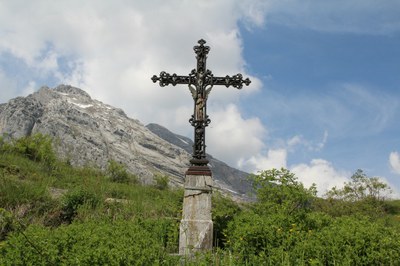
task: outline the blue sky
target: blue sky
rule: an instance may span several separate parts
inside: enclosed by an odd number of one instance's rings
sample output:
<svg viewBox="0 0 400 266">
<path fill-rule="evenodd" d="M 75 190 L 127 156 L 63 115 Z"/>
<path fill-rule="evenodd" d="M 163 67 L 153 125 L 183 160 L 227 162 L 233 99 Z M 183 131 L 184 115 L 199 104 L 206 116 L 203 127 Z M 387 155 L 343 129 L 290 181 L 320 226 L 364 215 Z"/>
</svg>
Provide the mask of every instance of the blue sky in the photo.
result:
<svg viewBox="0 0 400 266">
<path fill-rule="evenodd" d="M 25 96 L 37 90 L 43 85 L 54 87 L 60 84 L 70 84 L 86 90 L 92 97 L 125 110 L 128 115 L 145 123 L 155 122 L 167 126 L 170 130 L 191 137 L 193 133 L 188 121 L 193 105 L 189 90 L 183 86 L 161 88 L 151 82 L 150 77 L 162 71 L 187 75 L 196 65 L 192 48 L 200 38 L 204 38 L 211 47 L 207 65 L 215 75 L 235 74 L 240 72 L 252 79 L 252 84 L 239 91 L 231 88 L 214 88 L 209 99 L 209 115 L 212 121 L 207 134 L 208 152 L 236 167 L 250 172 L 277 167 L 286 167 L 293 171 L 306 186 L 316 183 L 321 196 L 329 187 L 343 185 L 357 169 L 363 169 L 368 176 L 378 176 L 393 187 L 396 195 L 400 196 L 400 123 L 400 23 L 400 2 L 396 0 L 341 0 L 329 1 L 307 0 L 287 0 L 145 1 L 37 1 L 33 2 L 0 0 L 0 103 L 17 96 Z"/>
<path fill-rule="evenodd" d="M 249 32 L 244 29 L 242 35 L 245 47 L 244 54 L 250 74 L 262 78 L 265 93 L 255 95 L 250 101 L 254 104 L 245 106 L 246 113 L 250 115 L 258 115 L 273 133 L 271 142 L 275 142 L 274 138 L 289 138 L 294 135 L 300 135 L 306 139 L 323 139 L 324 133 L 328 132 L 328 141 L 323 149 L 314 152 L 308 151 L 288 160 L 293 163 L 297 163 L 301 160 L 308 160 L 313 156 L 322 156 L 328 160 L 335 161 L 338 167 L 349 168 L 360 168 L 378 176 L 380 171 L 390 175 L 387 154 L 399 148 L 399 111 L 400 88 L 400 36 L 395 34 L 391 35 L 378 35 L 362 33 L 322 32 L 309 29 L 290 28 L 282 25 L 271 24 L 266 27 Z M 260 115 L 262 109 L 266 110 Z"/>
</svg>

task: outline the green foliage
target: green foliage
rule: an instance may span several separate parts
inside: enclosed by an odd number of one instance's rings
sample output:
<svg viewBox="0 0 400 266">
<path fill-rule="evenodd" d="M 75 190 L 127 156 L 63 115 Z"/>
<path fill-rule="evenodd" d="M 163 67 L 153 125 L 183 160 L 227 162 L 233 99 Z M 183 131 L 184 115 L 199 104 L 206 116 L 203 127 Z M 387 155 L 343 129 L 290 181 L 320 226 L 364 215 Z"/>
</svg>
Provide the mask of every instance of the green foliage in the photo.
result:
<svg viewBox="0 0 400 266">
<path fill-rule="evenodd" d="M 8 210 L 22 218 L 25 217 L 36 216 L 42 215 L 54 208 L 54 203 L 47 190 L 45 183 L 20 180 L 7 176 L 5 177 L 0 177 L 0 206 Z"/>
<path fill-rule="evenodd" d="M 2 208 L 0 208 L 0 241 L 3 241 L 9 233 L 15 230 L 17 226 L 13 217 L 12 213 Z"/>
<path fill-rule="evenodd" d="M 226 196 L 222 196 L 219 192 L 214 192 L 212 200 L 212 215 L 214 234 L 214 242 L 216 246 L 223 248 L 226 243 L 226 236 L 223 232 L 226 230 L 229 223 L 231 221 L 240 214 L 241 210 L 238 204 Z"/>
<path fill-rule="evenodd" d="M 358 169 L 351 177 L 351 182 L 345 182 L 343 188 L 339 189 L 335 187 L 327 192 L 327 197 L 332 198 L 339 199 L 353 202 L 368 199 L 378 201 L 383 200 L 385 196 L 390 190 L 389 186 L 385 183 L 380 181 L 377 177 L 367 177 L 362 170 Z"/>
<path fill-rule="evenodd" d="M 0 145 L 2 152 L 12 152 L 20 154 L 34 161 L 46 163 L 50 167 L 52 167 L 56 161 L 56 156 L 52 146 L 52 140 L 49 136 L 38 133 L 34 135 L 23 137 L 18 139 L 14 139 L 11 144 L 4 145 L 4 143 Z"/>
<path fill-rule="evenodd" d="M 77 214 L 80 207 L 84 205 L 88 207 L 93 209 L 99 204 L 100 200 L 98 196 L 92 192 L 81 188 L 68 192 L 64 197 L 62 201 L 62 216 L 61 218 L 63 222 L 71 223 Z"/>
<path fill-rule="evenodd" d="M 334 187 L 326 193 L 327 199 L 325 200 L 320 200 L 316 206 L 317 208 L 334 216 L 338 216 L 356 214 L 356 213 L 369 216 L 373 218 L 379 218 L 386 212 L 386 205 L 385 196 L 390 195 L 390 188 L 386 183 L 379 181 L 379 179 L 375 177 L 369 177 L 364 174 L 362 170 L 357 170 L 352 176 L 350 182 L 345 182 L 343 188 Z"/>
<path fill-rule="evenodd" d="M 231 253 L 236 255 L 238 264 L 258 265 L 262 264 L 297 265 L 392 265 L 399 260 L 400 252 L 399 229 L 394 227 L 388 227 L 387 223 L 379 221 L 374 222 L 362 216 L 352 216 L 336 218 L 324 213 L 313 211 L 313 205 L 316 199 L 314 186 L 309 189 L 304 188 L 287 169 L 265 171 L 254 178 L 259 200 L 250 208 L 242 212 L 230 222 L 224 233 L 227 237 L 226 246 Z"/>
<path fill-rule="evenodd" d="M 2 136 L 0 136 L 0 152 L 3 153 L 9 151 L 10 151 L 10 150 L 12 146 L 11 147 L 10 143 L 6 142 L 5 139 L 4 135 Z"/>
<path fill-rule="evenodd" d="M 299 265 L 303 264 L 326 265 L 392 265 L 400 259 L 400 250 L 399 233 L 392 228 L 388 228 L 379 223 L 372 222 L 365 218 L 345 217 L 331 220 L 324 226 L 313 230 L 304 228 L 300 225 L 294 224 L 290 227 L 279 227 L 285 222 L 276 217 L 267 218 L 254 215 L 241 218 L 241 223 L 237 224 L 243 234 L 239 237 L 231 239 L 233 253 L 239 254 L 242 263 L 268 262 L 270 264 Z"/>
<path fill-rule="evenodd" d="M 167 253 L 165 247 L 165 229 L 169 226 L 169 222 L 164 220 L 154 221 L 142 221 L 138 220 L 130 221 L 123 221 L 119 220 L 114 222 L 100 221 L 94 221 L 83 223 L 74 223 L 68 226 L 61 226 L 53 230 L 45 228 L 41 226 L 29 226 L 24 234 L 16 233 L 12 234 L 4 245 L 0 247 L 0 265 L 30 265 L 33 263 L 36 265 L 158 265 L 163 264 L 178 265 L 179 257 L 170 257 Z"/>
<path fill-rule="evenodd" d="M 160 190 L 164 190 L 168 188 L 169 181 L 169 177 L 166 175 L 157 175 L 154 177 L 155 185 L 154 183 L 155 188 L 159 189 Z"/>
<path fill-rule="evenodd" d="M 315 185 L 308 189 L 303 186 L 289 170 L 283 168 L 279 170 L 275 169 L 263 171 L 258 174 L 252 176 L 254 187 L 256 191 L 258 202 L 259 203 L 254 206 L 258 208 L 258 212 L 264 212 L 268 213 L 279 212 L 288 215 L 298 215 L 311 210 L 312 202 L 316 195 L 316 190 Z"/>
<path fill-rule="evenodd" d="M 400 260 L 400 249 L 399 232 L 379 222 L 372 222 L 367 218 L 359 216 L 360 217 L 342 217 L 332 220 L 331 224 L 309 235 L 296 249 L 299 251 L 303 250 L 306 255 L 305 259 L 312 260 L 320 265 L 394 265 Z"/>
<path fill-rule="evenodd" d="M 136 177 L 128 173 L 125 165 L 121 163 L 119 163 L 113 160 L 108 161 L 107 174 L 108 176 L 112 182 L 125 183 L 137 183 L 138 181 Z"/>
</svg>

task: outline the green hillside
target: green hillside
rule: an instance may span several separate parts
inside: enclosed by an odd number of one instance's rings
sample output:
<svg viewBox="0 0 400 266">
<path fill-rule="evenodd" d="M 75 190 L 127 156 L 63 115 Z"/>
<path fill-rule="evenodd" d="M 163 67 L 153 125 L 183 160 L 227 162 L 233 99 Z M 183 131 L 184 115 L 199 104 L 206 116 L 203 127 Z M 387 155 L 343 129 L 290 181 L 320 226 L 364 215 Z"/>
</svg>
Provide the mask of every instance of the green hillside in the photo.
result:
<svg viewBox="0 0 400 266">
<path fill-rule="evenodd" d="M 127 173 L 124 165 L 110 160 L 108 170 L 103 172 L 90 166 L 82 168 L 72 168 L 67 162 L 59 161 L 53 151 L 51 139 L 40 134 L 10 142 L 0 141 L 0 265 L 398 265 L 400 258 L 400 201 L 387 199 L 383 196 L 388 187 L 373 178 L 368 177 L 360 170 L 353 175 L 352 180 L 341 189 L 332 189 L 325 198 L 317 198 L 315 188 L 305 188 L 292 173 L 285 169 L 264 171 L 252 178 L 256 190 L 258 201 L 253 203 L 237 203 L 215 192 L 213 197 L 214 251 L 188 259 L 177 256 L 179 223 L 183 196 L 183 189 L 168 189 L 168 176 L 158 176 L 153 186 L 140 185 L 137 177 Z"/>
</svg>

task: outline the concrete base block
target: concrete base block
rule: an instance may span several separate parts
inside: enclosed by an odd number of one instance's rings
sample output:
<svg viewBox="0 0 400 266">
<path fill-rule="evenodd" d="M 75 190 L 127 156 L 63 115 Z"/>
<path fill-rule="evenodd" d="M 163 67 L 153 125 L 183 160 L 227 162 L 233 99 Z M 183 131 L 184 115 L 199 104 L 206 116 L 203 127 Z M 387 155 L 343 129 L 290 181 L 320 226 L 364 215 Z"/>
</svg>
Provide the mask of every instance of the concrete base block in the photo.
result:
<svg viewBox="0 0 400 266">
<path fill-rule="evenodd" d="M 180 226 L 179 249 L 179 255 L 190 255 L 198 251 L 208 250 L 212 250 L 213 232 L 213 224 L 211 214 L 211 201 L 213 181 L 210 175 L 185 175 L 185 192 L 184 196 L 182 218 Z"/>
<path fill-rule="evenodd" d="M 205 221 L 207 220 L 182 220 L 180 226 L 179 251 L 179 255 L 190 255 L 194 253 L 199 251 L 210 250 L 212 249 L 213 231 L 213 223 L 211 220 Z"/>
</svg>

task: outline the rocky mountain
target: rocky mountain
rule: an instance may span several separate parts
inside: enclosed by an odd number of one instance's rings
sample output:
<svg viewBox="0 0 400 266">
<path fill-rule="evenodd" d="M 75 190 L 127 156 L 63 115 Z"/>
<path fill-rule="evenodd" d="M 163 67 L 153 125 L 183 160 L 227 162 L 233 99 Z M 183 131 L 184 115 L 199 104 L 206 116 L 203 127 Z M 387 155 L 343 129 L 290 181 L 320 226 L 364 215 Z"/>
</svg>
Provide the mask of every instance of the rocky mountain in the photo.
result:
<svg viewBox="0 0 400 266">
<path fill-rule="evenodd" d="M 38 91 L 26 97 L 19 97 L 0 105 L 0 135 L 4 135 L 9 138 L 16 138 L 37 133 L 42 133 L 52 136 L 56 141 L 55 149 L 61 158 L 67 159 L 75 166 L 92 165 L 105 169 L 110 159 L 120 162 L 126 165 L 129 171 L 139 176 L 143 183 L 151 183 L 156 174 L 165 174 L 171 177 L 170 180 L 173 185 L 182 185 L 185 171 L 187 170 L 193 142 L 188 138 L 174 134 L 165 128 L 156 124 L 151 124 L 146 127 L 137 120 L 128 117 L 123 110 L 111 106 L 91 98 L 84 90 L 66 85 L 61 85 L 53 89 L 44 86 Z M 231 167 L 209 155 L 210 165 L 216 185 L 225 191 L 240 195 L 249 191 L 250 186 L 246 179 L 247 174 Z"/>
<path fill-rule="evenodd" d="M 246 193 L 250 191 L 252 187 L 250 183 L 247 180 L 248 173 L 238 170 L 215 158 L 211 155 L 207 153 L 207 158 L 209 161 L 209 165 L 212 171 L 213 176 L 217 182 L 223 182 L 222 186 L 226 186 L 227 184 L 237 192 L 242 193 Z M 147 125 L 146 127 L 155 134 L 166 141 L 179 147 L 183 149 L 190 154 L 192 154 L 193 141 L 187 137 L 176 134 L 170 131 L 166 128 L 157 124 L 152 123 Z"/>
</svg>

